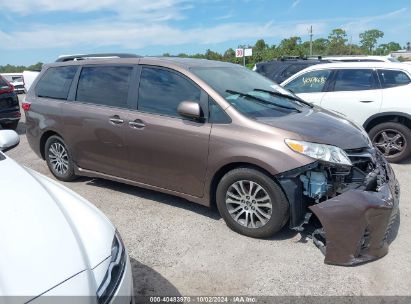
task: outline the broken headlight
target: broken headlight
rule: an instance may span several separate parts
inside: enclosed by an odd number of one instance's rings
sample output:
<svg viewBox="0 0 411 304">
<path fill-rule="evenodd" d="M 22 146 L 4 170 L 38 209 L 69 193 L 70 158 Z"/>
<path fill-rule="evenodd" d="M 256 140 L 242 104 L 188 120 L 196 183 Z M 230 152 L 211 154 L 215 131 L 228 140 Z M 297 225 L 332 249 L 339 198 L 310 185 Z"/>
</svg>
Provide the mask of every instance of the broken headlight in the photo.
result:
<svg viewBox="0 0 411 304">
<path fill-rule="evenodd" d="M 286 139 L 285 142 L 290 149 L 294 151 L 319 160 L 331 163 L 351 166 L 352 164 L 350 160 L 345 151 L 338 147 L 324 144 L 320 144 L 308 142 L 289 139 Z"/>
</svg>

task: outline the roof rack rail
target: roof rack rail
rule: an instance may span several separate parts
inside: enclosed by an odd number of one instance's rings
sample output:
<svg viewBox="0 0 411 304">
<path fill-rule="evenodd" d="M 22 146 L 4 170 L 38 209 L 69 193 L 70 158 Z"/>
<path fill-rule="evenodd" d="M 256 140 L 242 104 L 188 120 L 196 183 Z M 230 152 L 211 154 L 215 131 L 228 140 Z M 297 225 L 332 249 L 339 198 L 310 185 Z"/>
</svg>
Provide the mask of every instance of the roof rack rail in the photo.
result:
<svg viewBox="0 0 411 304">
<path fill-rule="evenodd" d="M 121 58 L 139 58 L 143 57 L 135 54 L 119 53 L 99 53 L 97 54 L 86 54 L 66 55 L 62 55 L 55 61 L 58 62 L 75 61 L 93 59 L 100 59 Z"/>
<path fill-rule="evenodd" d="M 322 56 L 320 55 L 313 55 L 311 56 L 282 56 L 277 58 L 277 60 L 281 61 L 294 60 L 322 60 Z"/>
</svg>

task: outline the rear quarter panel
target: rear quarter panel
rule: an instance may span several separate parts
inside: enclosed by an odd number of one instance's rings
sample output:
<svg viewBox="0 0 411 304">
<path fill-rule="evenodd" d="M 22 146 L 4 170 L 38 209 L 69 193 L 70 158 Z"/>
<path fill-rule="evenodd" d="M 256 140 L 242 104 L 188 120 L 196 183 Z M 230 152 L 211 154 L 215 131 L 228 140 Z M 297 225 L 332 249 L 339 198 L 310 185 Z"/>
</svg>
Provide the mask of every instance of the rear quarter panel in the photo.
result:
<svg viewBox="0 0 411 304">
<path fill-rule="evenodd" d="M 380 112 L 403 112 L 411 115 L 411 84 L 406 85 L 397 87 L 384 89 L 382 90 L 383 100 L 381 110 Z"/>
</svg>

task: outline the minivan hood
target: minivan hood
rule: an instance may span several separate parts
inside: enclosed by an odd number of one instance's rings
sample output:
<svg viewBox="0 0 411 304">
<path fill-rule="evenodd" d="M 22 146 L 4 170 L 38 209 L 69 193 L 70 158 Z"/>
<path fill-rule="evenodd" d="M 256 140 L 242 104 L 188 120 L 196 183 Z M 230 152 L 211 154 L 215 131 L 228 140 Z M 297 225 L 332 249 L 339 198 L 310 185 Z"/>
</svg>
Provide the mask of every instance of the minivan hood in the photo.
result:
<svg viewBox="0 0 411 304">
<path fill-rule="evenodd" d="M 84 244 L 83 237 L 71 215 L 65 208 L 60 195 L 51 187 L 58 187 L 39 174 L 27 170 L 8 158 L 0 160 L 0 180 L 1 190 L 0 213 L 1 250 L 0 259 L 0 296 L 23 296 L 28 300 L 41 294 L 83 271 L 91 268 L 110 254 L 112 234 L 106 243 L 106 249 L 93 256 L 86 247 L 97 247 L 92 244 Z M 114 229 L 110 224 L 106 224 L 102 221 L 114 234 Z M 61 186 L 59 187 L 71 195 L 71 191 Z M 93 220 L 91 220 L 89 230 L 93 230 Z M 94 242 L 99 243 L 100 239 L 96 237 Z"/>
<path fill-rule="evenodd" d="M 355 149 L 369 147 L 370 143 L 368 135 L 352 122 L 332 112 L 318 107 L 304 109 L 301 113 L 293 114 L 276 118 L 262 118 L 256 119 L 262 123 L 267 124 L 276 128 L 282 129 L 296 134 L 296 139 L 301 139 L 305 141 L 337 146 L 343 149 Z"/>
</svg>

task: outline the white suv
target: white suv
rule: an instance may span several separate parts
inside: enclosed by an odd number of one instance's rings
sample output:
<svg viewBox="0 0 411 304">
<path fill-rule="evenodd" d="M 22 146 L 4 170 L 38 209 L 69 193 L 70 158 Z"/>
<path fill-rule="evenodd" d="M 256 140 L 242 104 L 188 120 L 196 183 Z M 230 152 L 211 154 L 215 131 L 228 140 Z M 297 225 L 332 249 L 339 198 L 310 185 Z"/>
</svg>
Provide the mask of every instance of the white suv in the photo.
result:
<svg viewBox="0 0 411 304">
<path fill-rule="evenodd" d="M 334 63 L 315 65 L 305 69 L 285 80 L 281 85 L 293 92 L 303 99 L 325 108 L 344 114 L 350 119 L 362 125 L 368 133 L 375 146 L 381 150 L 389 161 L 397 162 L 409 157 L 411 150 L 411 65 L 398 63 L 376 62 L 351 62 L 347 63 Z"/>
</svg>

